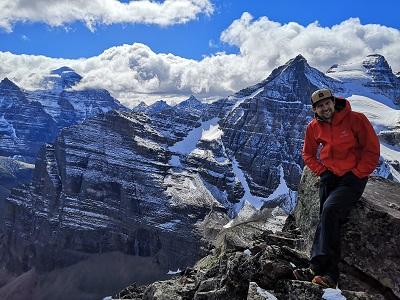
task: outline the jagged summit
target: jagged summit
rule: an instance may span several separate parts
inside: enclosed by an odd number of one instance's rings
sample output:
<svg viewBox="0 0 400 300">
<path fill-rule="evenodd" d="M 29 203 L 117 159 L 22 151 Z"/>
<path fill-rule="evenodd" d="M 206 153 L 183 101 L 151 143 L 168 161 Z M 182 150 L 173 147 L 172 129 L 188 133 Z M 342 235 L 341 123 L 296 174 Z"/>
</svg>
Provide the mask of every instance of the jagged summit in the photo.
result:
<svg viewBox="0 0 400 300">
<path fill-rule="evenodd" d="M 138 105 L 132 109 L 132 111 L 137 112 L 139 112 L 152 115 L 153 114 L 159 113 L 162 111 L 172 107 L 164 100 L 159 100 L 149 105 L 148 105 L 144 102 L 143 101 L 138 104 L 140 105 Z"/>
<path fill-rule="evenodd" d="M 10 91 L 21 91 L 19 87 L 12 81 L 6 77 L 0 82 L 0 89 L 2 89 Z"/>
<path fill-rule="evenodd" d="M 181 102 L 176 106 L 179 108 L 201 108 L 203 105 L 203 103 L 194 96 L 192 94 L 189 98 Z"/>
<path fill-rule="evenodd" d="M 294 58 L 290 59 L 285 65 L 289 65 L 302 64 L 307 64 L 308 66 L 308 63 L 305 57 L 300 54 L 299 54 Z"/>
<path fill-rule="evenodd" d="M 55 74 L 62 75 L 63 73 L 74 72 L 76 72 L 71 68 L 66 66 L 62 66 L 64 67 L 61 67 L 57 69 L 51 71 L 51 74 Z"/>
<path fill-rule="evenodd" d="M 274 69 L 266 79 L 257 84 L 240 91 L 233 96 L 238 97 L 247 97 L 263 89 L 267 97 L 276 99 L 277 98 L 287 102 L 300 101 L 304 103 L 308 102 L 312 92 L 319 88 L 329 87 L 336 91 L 341 91 L 339 84 L 336 80 L 329 77 L 317 69 L 310 66 L 305 57 L 300 54 L 285 63 L 285 64 Z M 286 85 L 293 87 L 292 92 L 285 90 Z M 292 99 L 283 96 L 288 93 L 293 95 Z"/>
<path fill-rule="evenodd" d="M 329 73 L 333 75 L 336 73 L 345 73 L 346 76 L 355 75 L 356 72 L 360 73 L 366 73 L 371 76 L 377 72 L 384 73 L 392 73 L 392 70 L 384 56 L 379 54 L 369 54 L 364 59 L 357 61 L 353 62 L 344 64 L 334 64 L 328 69 L 326 73 Z M 345 74 L 341 74 L 342 77 Z"/>
<path fill-rule="evenodd" d="M 262 81 L 254 85 L 241 90 L 232 96 L 240 98 L 244 97 L 248 97 L 254 93 L 265 87 L 272 82 L 277 80 L 281 82 L 289 80 L 291 81 L 296 80 L 298 81 L 298 76 L 304 76 L 305 70 L 312 69 L 308 64 L 307 60 L 300 54 L 295 57 L 291 59 L 283 65 L 278 67 L 274 69 L 268 77 Z M 318 70 L 314 69 L 315 71 L 319 72 Z"/>
<path fill-rule="evenodd" d="M 347 90 L 347 94 L 369 95 L 371 91 L 376 94 L 383 95 L 391 100 L 396 104 L 400 104 L 400 81 L 398 76 L 394 74 L 385 57 L 379 54 L 371 54 L 360 60 L 345 64 L 334 64 L 326 73 L 331 77 L 340 80 L 344 85 Z"/>
<path fill-rule="evenodd" d="M 271 81 L 278 77 L 285 77 L 285 79 L 295 79 L 301 76 L 306 75 L 306 73 L 322 73 L 318 70 L 310 66 L 305 58 L 300 54 L 291 59 L 283 65 L 279 67 L 272 71 L 271 75 L 265 81 Z"/>
<path fill-rule="evenodd" d="M 72 68 L 65 66 L 62 67 L 54 70 L 50 71 L 50 75 L 45 77 L 42 82 L 43 86 L 47 89 L 60 90 L 62 90 L 70 88 L 78 83 L 79 83 L 82 78 L 82 76 L 75 72 Z"/>
<path fill-rule="evenodd" d="M 372 54 L 370 55 L 369 55 L 364 59 L 362 63 L 364 67 L 368 70 L 372 70 L 388 71 L 392 72 L 392 70 L 385 58 L 385 57 L 379 54 Z"/>
<path fill-rule="evenodd" d="M 12 81 L 6 77 L 0 83 L 0 107 L 7 107 L 11 105 L 14 102 L 26 101 L 23 91 Z"/>
</svg>

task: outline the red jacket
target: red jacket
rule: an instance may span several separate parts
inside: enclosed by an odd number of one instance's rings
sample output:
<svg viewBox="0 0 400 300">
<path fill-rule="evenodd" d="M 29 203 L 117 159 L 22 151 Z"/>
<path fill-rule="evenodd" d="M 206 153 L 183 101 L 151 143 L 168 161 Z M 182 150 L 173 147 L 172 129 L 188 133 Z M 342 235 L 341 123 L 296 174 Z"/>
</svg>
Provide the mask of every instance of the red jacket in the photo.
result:
<svg viewBox="0 0 400 300">
<path fill-rule="evenodd" d="M 327 170 L 332 171 L 335 175 L 340 176 L 344 175 L 347 171 L 352 171 L 357 177 L 362 178 L 369 176 L 377 166 L 380 155 L 380 146 L 378 138 L 371 124 L 364 114 L 352 111 L 349 102 L 344 99 L 336 98 L 335 110 L 336 110 L 331 123 L 325 122 L 316 116 L 308 125 L 306 131 L 304 145 L 302 155 L 306 165 L 315 173 L 319 175 Z M 317 157 L 317 153 L 320 143 L 322 146 L 319 159 Z"/>
</svg>

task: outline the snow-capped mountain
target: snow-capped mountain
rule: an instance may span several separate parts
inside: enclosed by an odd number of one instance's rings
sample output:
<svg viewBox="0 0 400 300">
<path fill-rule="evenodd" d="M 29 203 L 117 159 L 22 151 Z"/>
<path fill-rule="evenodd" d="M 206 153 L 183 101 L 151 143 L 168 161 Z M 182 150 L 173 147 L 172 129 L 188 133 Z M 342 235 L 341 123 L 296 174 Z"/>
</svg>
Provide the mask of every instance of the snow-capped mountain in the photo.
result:
<svg viewBox="0 0 400 300">
<path fill-rule="evenodd" d="M 44 86 L 46 90 L 51 90 L 55 91 L 57 90 L 60 92 L 66 89 L 71 88 L 78 83 L 79 83 L 82 78 L 83 77 L 78 74 L 72 69 L 64 66 L 58 69 L 50 71 L 50 75 L 45 77 L 42 81 L 42 85 Z"/>
<path fill-rule="evenodd" d="M 25 93 L 9 79 L 5 78 L 0 83 L 0 156 L 12 157 L 16 156 L 26 158 L 25 160 L 29 162 L 33 162 L 37 153 L 42 145 L 46 142 L 53 140 L 57 133 L 57 125 L 54 119 L 48 114 L 47 114 L 40 102 L 28 100 Z"/>
<path fill-rule="evenodd" d="M 142 102 L 138 105 L 132 109 L 132 111 L 145 113 L 150 115 L 158 113 L 165 109 L 170 108 L 170 106 L 163 100 L 159 100 L 150 105 L 145 104 L 147 103 Z"/>
<path fill-rule="evenodd" d="M 394 75 L 384 56 L 373 54 L 360 61 L 345 65 L 336 65 L 330 68 L 327 72 L 328 75 L 340 81 L 343 88 L 342 96 L 346 97 L 350 102 L 353 110 L 360 111 L 366 115 L 373 125 L 380 139 L 381 147 L 381 161 L 380 166 L 376 171 L 377 174 L 400 181 L 400 78 Z"/>
<path fill-rule="evenodd" d="M 44 143 L 53 141 L 57 134 L 62 128 L 78 123 L 87 118 L 113 109 L 126 109 L 104 89 L 76 91 L 69 89 L 81 80 L 81 76 L 68 67 L 63 67 L 53 71 L 43 81 L 44 90 L 24 91 L 7 78 L 3 79 L 0 83 L 0 155 L 7 156 L 15 156 L 24 161 L 33 162 L 40 148 Z"/>
<path fill-rule="evenodd" d="M 380 101 L 389 106 L 393 107 L 393 105 L 400 104 L 400 79 L 393 73 L 391 68 L 384 57 L 381 55 L 373 54 L 360 61 L 344 65 L 334 65 L 327 71 L 327 75 L 340 81 L 344 89 L 345 94 L 342 96 L 347 96 L 350 94 L 356 94 L 369 97 L 375 100 Z"/>
<path fill-rule="evenodd" d="M 9 238 L 0 243 L 1 267 L 20 274 L 31 268 L 47 271 L 72 265 L 89 257 L 94 253 L 116 251 L 133 257 L 135 262 L 148 257 L 155 265 L 152 279 L 169 270 L 183 269 L 197 259 L 201 248 L 208 244 L 203 240 L 212 235 L 213 227 L 225 225 L 230 217 L 244 214 L 241 209 L 252 211 L 265 207 L 279 206 L 288 213 L 295 206 L 297 188 L 303 167 L 301 155 L 305 127 L 313 116 L 310 103 L 310 94 L 318 88 L 327 87 L 333 90 L 337 96 L 347 96 L 354 109 L 363 112 L 369 117 L 381 139 L 382 149 L 382 164 L 379 169 L 380 174 L 395 180 L 399 178 L 399 108 L 397 104 L 397 79 L 378 56 L 370 56 L 359 65 L 355 73 L 336 65 L 325 74 L 309 66 L 305 58 L 299 55 L 273 71 L 270 76 L 261 82 L 210 104 L 205 104 L 192 96 L 174 107 L 160 100 L 149 106 L 142 104 L 131 112 L 106 112 L 87 119 L 82 123 L 63 129 L 54 143 L 42 148 L 37 160 L 32 183 L 13 190 L 4 205 L 7 212 L 4 225 L 0 230 Z M 42 102 L 36 105 L 54 121 L 61 112 L 74 111 L 74 116 L 88 116 L 87 110 L 91 102 L 90 93 L 53 89 L 51 95 L 63 95 L 57 103 L 51 101 L 51 97 L 39 97 Z M 14 91 L 11 95 L 1 98 L 0 107 L 6 107 L 14 101 L 33 102 L 34 97 L 12 86 L 7 89 Z M 79 79 L 68 68 L 53 74 L 53 87 L 68 86 L 54 82 L 66 75 L 72 83 Z M 138 271 L 134 269 L 130 280 L 135 282 Z M 218 215 L 218 222 L 210 223 L 214 213 Z"/>
</svg>

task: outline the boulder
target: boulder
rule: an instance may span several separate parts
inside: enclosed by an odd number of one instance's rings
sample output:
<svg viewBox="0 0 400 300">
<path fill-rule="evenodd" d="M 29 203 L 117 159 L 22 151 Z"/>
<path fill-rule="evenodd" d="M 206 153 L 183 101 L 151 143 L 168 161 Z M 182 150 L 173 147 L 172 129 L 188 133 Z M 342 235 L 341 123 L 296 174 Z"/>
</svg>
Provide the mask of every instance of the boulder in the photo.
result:
<svg viewBox="0 0 400 300">
<path fill-rule="evenodd" d="M 369 285 L 379 289 L 388 295 L 400 297 L 400 188 L 400 184 L 377 177 L 370 177 L 365 190 L 356 208 L 351 211 L 347 222 L 344 226 L 342 232 L 342 268 L 365 281 L 369 282 Z M 299 248 L 309 254 L 319 217 L 319 202 L 318 193 L 319 179 L 306 167 L 301 179 L 299 190 L 298 204 L 294 212 L 296 223 L 303 235 L 303 241 Z"/>
</svg>

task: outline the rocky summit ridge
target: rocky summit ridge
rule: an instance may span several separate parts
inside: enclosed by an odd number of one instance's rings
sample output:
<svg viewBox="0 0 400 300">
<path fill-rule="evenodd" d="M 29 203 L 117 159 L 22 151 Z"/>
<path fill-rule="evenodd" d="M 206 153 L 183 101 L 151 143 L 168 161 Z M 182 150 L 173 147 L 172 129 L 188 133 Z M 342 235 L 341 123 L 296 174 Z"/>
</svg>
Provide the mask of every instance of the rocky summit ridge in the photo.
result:
<svg viewBox="0 0 400 300">
<path fill-rule="evenodd" d="M 400 299 L 399 264 L 398 236 L 400 212 L 400 202 L 397 196 L 400 191 L 400 185 L 380 178 L 371 178 L 365 192 L 358 205 L 352 212 L 342 234 L 343 241 L 342 246 L 343 258 L 340 265 L 342 273 L 339 282 L 339 289 L 327 291 L 310 283 L 294 280 L 292 272 L 294 267 L 307 267 L 307 257 L 316 227 L 319 208 L 317 193 L 318 179 L 306 168 L 299 186 L 299 202 L 293 215 L 289 216 L 281 230 L 271 231 L 266 228 L 266 219 L 271 212 L 267 210 L 257 219 L 250 220 L 220 231 L 214 241 L 214 247 L 210 254 L 197 262 L 193 268 L 188 268 L 173 278 L 166 281 L 159 281 L 147 286 L 134 284 L 117 293 L 112 299 L 238 299 L 302 299 L 306 300 L 321 299 L 322 295 L 328 293 L 345 296 L 349 300 L 386 299 Z"/>
<path fill-rule="evenodd" d="M 329 294 L 352 300 L 400 299 L 399 281 L 400 280 L 398 238 L 400 203 L 398 196 L 400 189 L 400 184 L 377 178 L 371 178 L 367 185 L 366 190 L 357 207 L 352 212 L 342 234 L 342 246 L 343 258 L 340 264 L 341 272 L 338 289 L 334 290 L 324 289 L 311 283 L 294 280 L 292 272 L 294 267 L 307 267 L 307 257 L 318 220 L 319 202 L 317 194 L 318 180 L 307 168 L 301 178 L 299 201 L 293 215 L 289 216 L 281 230 L 273 231 L 266 229 L 266 219 L 271 217 L 271 210 L 265 210 L 258 218 L 241 223 L 220 231 L 214 241 L 214 247 L 210 253 L 195 264 L 193 268 L 188 268 L 169 280 L 156 282 L 147 286 L 133 284 L 116 294 L 112 299 L 155 299 L 159 300 L 200 299 L 240 300 L 269 299 L 293 299 L 316 300 Z"/>
</svg>

